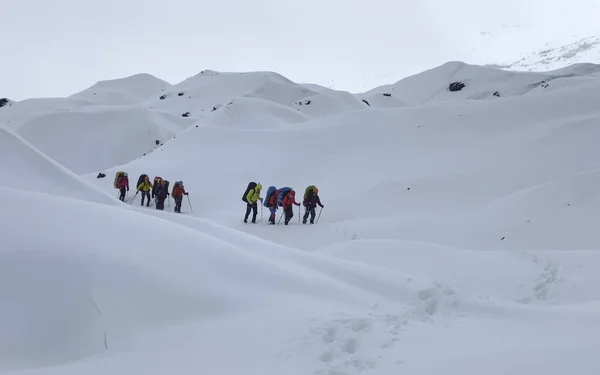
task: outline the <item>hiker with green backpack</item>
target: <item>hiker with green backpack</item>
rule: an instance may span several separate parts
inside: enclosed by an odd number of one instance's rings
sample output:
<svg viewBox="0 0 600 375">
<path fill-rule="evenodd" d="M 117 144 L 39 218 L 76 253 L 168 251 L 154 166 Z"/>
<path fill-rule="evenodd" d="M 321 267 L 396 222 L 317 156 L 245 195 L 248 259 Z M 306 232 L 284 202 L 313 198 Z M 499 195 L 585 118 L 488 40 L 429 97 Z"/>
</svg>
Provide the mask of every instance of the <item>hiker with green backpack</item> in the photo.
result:
<svg viewBox="0 0 600 375">
<path fill-rule="evenodd" d="M 306 224 L 310 214 L 310 224 L 314 224 L 316 214 L 315 209 L 318 204 L 322 208 L 325 206 L 322 204 L 318 195 L 318 189 L 315 185 L 311 185 L 306 188 L 304 196 L 303 204 L 305 207 L 305 213 L 303 217 L 303 224 Z"/>
</svg>

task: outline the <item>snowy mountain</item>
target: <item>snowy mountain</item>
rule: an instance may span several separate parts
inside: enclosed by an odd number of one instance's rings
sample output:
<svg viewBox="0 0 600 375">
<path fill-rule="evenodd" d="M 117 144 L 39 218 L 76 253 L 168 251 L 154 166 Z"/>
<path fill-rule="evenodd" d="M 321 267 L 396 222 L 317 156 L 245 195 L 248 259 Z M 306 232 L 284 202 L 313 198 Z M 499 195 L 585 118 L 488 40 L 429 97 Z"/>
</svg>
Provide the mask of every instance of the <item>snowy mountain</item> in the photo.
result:
<svg viewBox="0 0 600 375">
<path fill-rule="evenodd" d="M 578 64 L 547 72 L 514 72 L 454 61 L 358 95 L 294 81 L 274 72 L 229 73 L 206 70 L 175 85 L 144 74 L 99 83 L 67 98 L 39 98 L 10 103 L 0 109 L 0 190 L 5 198 L 0 215 L 2 237 L 0 277 L 0 373 L 16 375 L 134 374 L 394 374 L 534 374 L 599 373 L 597 354 L 600 349 L 600 241 L 595 234 L 600 212 L 600 162 L 597 93 L 600 88 L 600 65 Z M 240 199 L 249 181 L 261 182 L 263 198 L 268 186 L 293 187 L 300 202 L 307 185 L 317 185 L 324 208 L 316 207 L 317 223 L 302 225 L 305 208 L 294 207 L 290 224 L 267 225 L 268 208 L 258 205 L 258 224 L 243 223 L 246 204 Z M 173 212 L 175 201 L 169 196 L 164 211 L 143 205 L 135 186 L 140 174 L 183 182 L 189 194 L 183 198 L 181 215 Z M 112 178 L 120 171 L 128 172 L 130 185 L 125 202 L 119 202 Z"/>
<path fill-rule="evenodd" d="M 591 63 L 596 64 L 600 63 L 600 36 L 591 36 L 566 45 L 555 46 L 555 45 L 548 43 L 544 48 L 522 57 L 519 60 L 509 64 L 496 64 L 497 67 L 513 70 L 522 71 L 550 71 L 566 67 L 574 64 L 583 63 Z"/>
</svg>

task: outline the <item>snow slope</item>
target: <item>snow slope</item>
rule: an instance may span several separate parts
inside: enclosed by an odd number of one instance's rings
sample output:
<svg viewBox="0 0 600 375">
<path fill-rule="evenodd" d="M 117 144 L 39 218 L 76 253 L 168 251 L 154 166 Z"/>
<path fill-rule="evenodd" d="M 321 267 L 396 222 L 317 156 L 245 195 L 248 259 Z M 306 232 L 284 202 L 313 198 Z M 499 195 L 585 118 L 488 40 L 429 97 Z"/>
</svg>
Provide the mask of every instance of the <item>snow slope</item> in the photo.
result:
<svg viewBox="0 0 600 375">
<path fill-rule="evenodd" d="M 600 242 L 594 233 L 600 207 L 596 186 L 600 185 L 598 139 L 597 65 L 578 65 L 547 73 L 516 73 L 452 62 L 369 93 L 352 96 L 311 85 L 299 86 L 273 74 L 224 74 L 207 71 L 187 82 L 187 88 L 214 87 L 198 93 L 197 103 L 225 103 L 146 155 L 105 170 L 109 178 L 97 179 L 95 172 L 76 177 L 36 151 L 7 129 L 6 144 L 11 161 L 0 162 L 0 172 L 34 182 L 35 188 L 14 182 L 0 186 L 3 195 L 12 197 L 0 212 L 4 246 L 0 251 L 0 299 L 14 302 L 0 314 L 0 372 L 15 375 L 142 373 L 312 374 L 335 375 L 408 373 L 493 374 L 534 374 L 597 373 L 600 344 Z M 300 199 L 306 185 L 317 184 L 324 207 L 316 225 L 299 225 L 298 208 L 289 225 L 266 226 L 267 210 L 261 209 L 258 224 L 243 224 L 242 192 L 251 179 L 269 185 L 295 187 Z M 140 173 L 183 181 L 190 195 L 183 202 L 183 214 L 173 214 L 173 199 L 168 200 L 165 212 L 140 206 L 139 196 L 122 203 L 97 199 L 98 190 L 113 196 L 112 177 L 117 170 L 126 170 L 134 181 Z M 181 110 L 177 88 L 152 111 L 171 114 Z M 84 182 L 98 188 L 82 190 L 71 200 L 67 186 Z M 293 102 L 315 98 L 314 113 L 293 106 Z M 452 80 L 462 80 L 467 86 L 458 92 L 446 91 Z M 366 105 L 361 99 L 381 97 L 397 102 Z M 139 149 L 146 141 L 141 137 L 130 140 L 129 148 Z M 41 194 L 47 181 L 57 186 L 50 196 Z M 81 170 L 86 169 L 86 152 L 78 150 Z M 116 128 L 104 127 L 105 137 L 116 136 Z M 32 180 L 37 170 L 47 174 L 44 180 Z M 503 94 L 486 96 L 493 87 Z M 381 94 L 393 88 L 391 98 Z"/>
<path fill-rule="evenodd" d="M 516 61 L 506 64 L 494 64 L 505 69 L 520 71 L 551 71 L 567 67 L 574 64 L 590 63 L 595 64 L 600 63 L 600 36 L 590 36 L 565 45 L 556 45 L 556 43 L 547 43 L 543 48 L 522 56 Z"/>
<path fill-rule="evenodd" d="M 443 101 L 449 101 L 469 99 L 477 100 L 494 99 L 501 97 L 525 95 L 529 93 L 539 91 L 538 87 L 545 88 L 545 84 L 554 80 L 579 79 L 587 82 L 596 78 L 595 73 L 600 72 L 600 66 L 591 64 L 574 65 L 569 67 L 544 73 L 505 71 L 497 68 L 472 65 L 461 62 L 449 62 L 440 66 L 401 80 L 391 85 L 387 85 L 375 88 L 359 96 L 379 107 L 386 107 L 403 106 L 407 103 L 418 105 Z M 460 85 L 456 91 L 452 91 L 450 86 L 454 83 Z M 389 102 L 396 101 L 395 105 Z"/>
</svg>

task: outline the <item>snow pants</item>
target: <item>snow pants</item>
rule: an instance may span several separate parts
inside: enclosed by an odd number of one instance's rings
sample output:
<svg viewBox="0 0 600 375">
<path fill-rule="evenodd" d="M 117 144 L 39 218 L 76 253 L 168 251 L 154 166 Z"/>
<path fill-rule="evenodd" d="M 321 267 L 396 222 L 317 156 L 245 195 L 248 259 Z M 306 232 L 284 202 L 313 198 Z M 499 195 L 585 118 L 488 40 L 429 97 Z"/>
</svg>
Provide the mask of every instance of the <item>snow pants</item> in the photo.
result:
<svg viewBox="0 0 600 375">
<path fill-rule="evenodd" d="M 174 197 L 175 202 L 175 206 L 174 211 L 175 212 L 181 213 L 181 207 L 183 196 L 179 196 L 181 197 Z"/>
<path fill-rule="evenodd" d="M 156 209 L 160 210 L 164 210 L 164 203 L 166 199 L 166 197 L 162 197 L 158 196 L 156 198 Z"/>
<path fill-rule="evenodd" d="M 124 186 L 120 188 L 120 193 L 119 200 L 123 201 L 124 202 L 126 194 L 126 187 Z"/>
<path fill-rule="evenodd" d="M 244 221 L 246 224 L 251 211 L 253 211 L 252 223 L 254 223 L 256 222 L 256 218 L 258 213 L 257 202 L 253 202 L 255 203 L 247 203 L 247 207 L 245 215 Z"/>
<path fill-rule="evenodd" d="M 303 224 L 306 224 L 307 220 L 310 214 L 310 223 L 313 224 L 314 224 L 314 220 L 316 215 L 316 211 L 315 210 L 316 206 L 305 206 L 306 210 L 304 215 L 303 218 Z"/>
<path fill-rule="evenodd" d="M 284 207 L 285 219 L 285 220 L 284 224 L 287 225 L 292 218 L 293 216 L 293 206 L 289 205 L 291 206 Z"/>
<path fill-rule="evenodd" d="M 271 206 L 270 208 L 269 206 L 270 215 L 268 223 L 271 224 L 275 224 L 276 213 L 277 211 L 277 206 Z"/>
<path fill-rule="evenodd" d="M 147 198 L 147 202 L 146 206 L 149 206 L 150 202 L 150 191 L 141 191 L 142 195 L 141 196 L 141 204 L 143 207 L 144 203 L 144 198 Z"/>
</svg>

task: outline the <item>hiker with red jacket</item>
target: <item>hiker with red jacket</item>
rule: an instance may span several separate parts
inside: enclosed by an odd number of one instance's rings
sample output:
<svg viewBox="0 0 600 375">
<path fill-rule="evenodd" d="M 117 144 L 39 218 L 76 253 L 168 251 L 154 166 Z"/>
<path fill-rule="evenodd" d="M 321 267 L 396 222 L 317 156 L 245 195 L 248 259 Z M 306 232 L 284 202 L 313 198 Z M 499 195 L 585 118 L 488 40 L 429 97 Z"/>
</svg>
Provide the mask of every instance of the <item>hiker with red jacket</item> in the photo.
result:
<svg viewBox="0 0 600 375">
<path fill-rule="evenodd" d="M 129 191 L 129 186 L 128 177 L 126 173 L 120 175 L 117 181 L 117 187 L 119 188 L 120 192 L 119 200 L 124 201 L 126 193 L 126 191 Z"/>
<path fill-rule="evenodd" d="M 174 212 L 181 213 L 181 208 L 182 200 L 184 195 L 188 195 L 188 192 L 185 191 L 182 181 L 178 181 L 174 183 L 174 184 L 171 195 L 174 199 L 175 201 L 175 205 Z"/>
<path fill-rule="evenodd" d="M 284 210 L 285 217 L 285 221 L 284 224 L 287 225 L 292 218 L 293 216 L 293 207 L 292 205 L 300 206 L 300 203 L 296 202 L 295 199 L 295 192 L 293 189 L 288 192 L 287 193 L 282 200 L 282 206 Z"/>
</svg>

